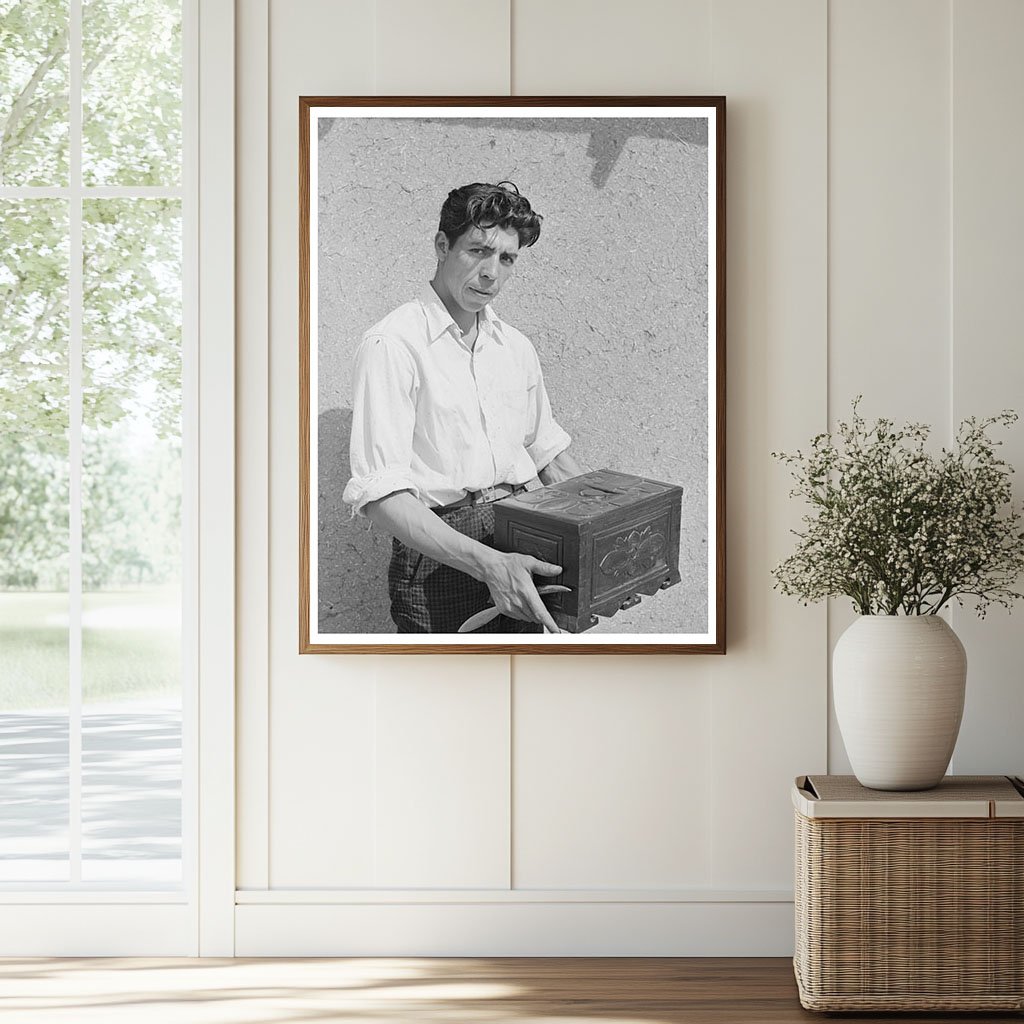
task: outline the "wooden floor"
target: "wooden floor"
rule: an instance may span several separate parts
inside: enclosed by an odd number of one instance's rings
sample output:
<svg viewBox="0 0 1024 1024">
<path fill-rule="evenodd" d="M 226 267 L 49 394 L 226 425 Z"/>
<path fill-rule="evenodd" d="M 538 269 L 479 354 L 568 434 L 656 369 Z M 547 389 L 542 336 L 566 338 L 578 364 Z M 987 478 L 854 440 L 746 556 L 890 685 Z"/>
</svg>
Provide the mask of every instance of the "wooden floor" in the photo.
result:
<svg viewBox="0 0 1024 1024">
<path fill-rule="evenodd" d="M 321 1024 L 337 1021 L 352 1024 L 431 1024 L 436 1021 L 475 1024 L 724 1024 L 826 1021 L 836 1019 L 800 1009 L 789 959 L 418 959 L 0 959 L 0 1023 L 5 1024 Z M 1023 1022 L 1022 1014 L 843 1014 L 850 1022 L 905 1021 L 915 1024 L 943 1021 Z"/>
</svg>

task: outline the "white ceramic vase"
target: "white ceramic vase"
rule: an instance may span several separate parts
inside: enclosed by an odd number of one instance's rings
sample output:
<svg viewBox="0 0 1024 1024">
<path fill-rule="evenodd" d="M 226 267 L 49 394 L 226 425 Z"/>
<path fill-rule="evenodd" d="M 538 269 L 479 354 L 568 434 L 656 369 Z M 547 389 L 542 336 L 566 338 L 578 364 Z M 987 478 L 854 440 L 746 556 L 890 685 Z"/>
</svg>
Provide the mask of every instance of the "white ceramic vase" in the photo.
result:
<svg viewBox="0 0 1024 1024">
<path fill-rule="evenodd" d="M 861 615 L 838 640 L 833 655 L 833 691 L 836 715 L 854 773 L 862 786 L 882 790 L 922 790 L 936 786 L 945 774 L 955 745 L 963 713 L 966 676 L 966 655 L 960 640 L 944 620 L 934 615 L 914 616 Z"/>
</svg>

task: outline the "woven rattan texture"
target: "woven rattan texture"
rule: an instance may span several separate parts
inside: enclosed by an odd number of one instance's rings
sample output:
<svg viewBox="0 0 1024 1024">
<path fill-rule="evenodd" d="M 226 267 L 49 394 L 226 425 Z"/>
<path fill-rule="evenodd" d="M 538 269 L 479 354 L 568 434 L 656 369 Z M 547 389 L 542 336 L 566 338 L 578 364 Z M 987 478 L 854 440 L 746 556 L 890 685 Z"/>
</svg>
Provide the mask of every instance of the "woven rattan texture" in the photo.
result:
<svg viewBox="0 0 1024 1024">
<path fill-rule="evenodd" d="M 1024 1009 L 1024 821 L 1008 819 L 811 819 L 796 813 L 796 951 L 794 964 L 802 1005 L 807 1009 L 832 1011 Z"/>
<path fill-rule="evenodd" d="M 1008 778 L 1001 779 L 991 776 L 960 776 L 946 777 L 937 787 L 922 791 L 884 791 L 868 789 L 860 785 L 854 776 L 829 776 L 816 775 L 807 777 L 821 800 L 856 800 L 904 802 L 963 800 L 1007 800 L 1020 799 L 1020 795 Z"/>
</svg>

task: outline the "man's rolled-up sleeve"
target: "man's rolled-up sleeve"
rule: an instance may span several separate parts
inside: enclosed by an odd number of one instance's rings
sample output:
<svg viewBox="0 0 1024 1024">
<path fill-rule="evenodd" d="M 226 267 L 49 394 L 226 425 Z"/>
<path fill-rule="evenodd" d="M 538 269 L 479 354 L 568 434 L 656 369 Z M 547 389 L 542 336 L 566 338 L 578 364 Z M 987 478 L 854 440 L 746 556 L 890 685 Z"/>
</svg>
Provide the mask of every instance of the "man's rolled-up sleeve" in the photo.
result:
<svg viewBox="0 0 1024 1024">
<path fill-rule="evenodd" d="M 352 476 L 344 490 L 343 499 L 351 507 L 353 516 L 364 515 L 365 505 L 395 492 L 406 490 L 420 496 L 410 473 L 418 376 L 412 355 L 399 343 L 384 336 L 366 336 L 357 352 L 354 377 L 353 415 L 350 451 Z"/>
<path fill-rule="evenodd" d="M 571 445 L 571 437 L 555 420 L 552 413 L 539 362 L 534 353 L 534 364 L 528 391 L 528 432 L 523 444 L 539 472 L 558 455 Z"/>
</svg>

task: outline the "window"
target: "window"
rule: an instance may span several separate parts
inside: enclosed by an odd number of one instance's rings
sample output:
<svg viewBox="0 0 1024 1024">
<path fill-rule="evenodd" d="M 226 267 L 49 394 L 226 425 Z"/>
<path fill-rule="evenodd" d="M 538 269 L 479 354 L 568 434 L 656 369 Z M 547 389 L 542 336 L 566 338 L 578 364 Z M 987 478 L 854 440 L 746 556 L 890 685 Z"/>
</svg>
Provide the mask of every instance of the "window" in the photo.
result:
<svg viewBox="0 0 1024 1024">
<path fill-rule="evenodd" d="M 183 878 L 183 755 L 183 702 L 194 643 L 186 608 L 195 570 L 188 523 L 193 426 L 181 415 L 189 350 L 183 299 L 186 260 L 193 247 L 183 156 L 183 13 L 181 0 L 0 0 L 0 886 L 180 889 Z"/>
</svg>

